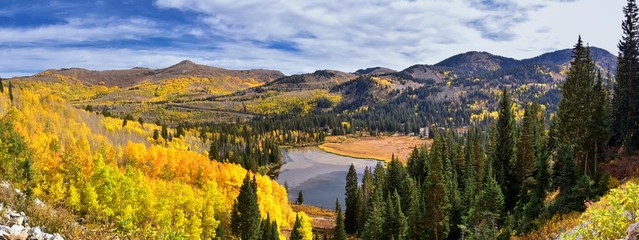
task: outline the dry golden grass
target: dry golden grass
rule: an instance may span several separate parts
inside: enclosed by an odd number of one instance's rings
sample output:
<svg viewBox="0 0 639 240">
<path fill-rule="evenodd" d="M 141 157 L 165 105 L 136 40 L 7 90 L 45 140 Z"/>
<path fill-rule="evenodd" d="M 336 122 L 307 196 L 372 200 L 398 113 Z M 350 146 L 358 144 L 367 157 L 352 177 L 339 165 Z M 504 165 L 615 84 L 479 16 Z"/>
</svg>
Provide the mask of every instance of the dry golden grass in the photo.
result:
<svg viewBox="0 0 639 240">
<path fill-rule="evenodd" d="M 407 160 L 409 155 L 415 146 L 420 146 L 426 144 L 429 148 L 433 141 L 429 139 L 420 139 L 419 137 L 407 136 L 397 136 L 369 137 L 355 138 L 339 136 L 326 137 L 326 143 L 319 146 L 324 151 L 340 155 L 358 158 L 373 159 L 386 161 L 390 161 L 393 154 L 399 158 L 401 162 L 405 163 Z"/>
<path fill-rule="evenodd" d="M 313 229 L 317 230 L 328 229 L 333 229 L 335 226 L 335 222 L 334 222 L 336 215 L 335 211 L 320 208 L 318 207 L 307 205 L 301 205 L 291 204 L 292 209 L 296 212 L 301 211 L 305 213 L 310 217 L 312 221 L 311 225 L 312 225 Z"/>
<path fill-rule="evenodd" d="M 540 228 L 529 233 L 521 236 L 515 236 L 511 237 L 511 240 L 527 239 L 534 240 L 540 240 L 553 239 L 557 237 L 561 233 L 569 230 L 579 225 L 580 221 L 580 213 L 573 212 L 568 214 L 562 215 L 556 215 L 554 216 L 542 226 Z"/>
</svg>

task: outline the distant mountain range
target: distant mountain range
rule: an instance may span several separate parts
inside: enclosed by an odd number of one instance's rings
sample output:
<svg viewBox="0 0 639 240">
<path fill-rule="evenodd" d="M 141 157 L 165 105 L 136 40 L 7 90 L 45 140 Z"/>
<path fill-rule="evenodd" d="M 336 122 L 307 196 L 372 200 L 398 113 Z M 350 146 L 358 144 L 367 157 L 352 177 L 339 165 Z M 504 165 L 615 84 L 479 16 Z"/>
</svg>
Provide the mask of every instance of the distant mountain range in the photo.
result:
<svg viewBox="0 0 639 240">
<path fill-rule="evenodd" d="M 260 113 L 281 113 L 287 109 L 270 110 L 284 101 L 291 105 L 291 99 L 298 101 L 308 95 L 316 97 L 320 94 L 327 94 L 340 101 L 331 106 L 337 111 L 394 104 L 400 107 L 407 104 L 397 101 L 404 99 L 414 99 L 419 94 L 413 90 L 421 89 L 422 93 L 427 89 L 428 94 L 422 94 L 419 101 L 436 102 L 457 102 L 475 110 L 464 113 L 473 114 L 494 109 L 495 90 L 507 85 L 516 90 L 515 97 L 518 102 L 539 101 L 551 110 L 555 109 L 560 93 L 558 86 L 565 78 L 572 56 L 572 49 L 567 49 L 547 53 L 528 59 L 518 60 L 489 53 L 472 51 L 453 56 L 433 65 L 417 64 L 399 71 L 381 67 L 374 67 L 357 70 L 351 73 L 332 70 L 320 70 L 310 73 L 287 76 L 279 71 L 258 69 L 248 70 L 231 70 L 197 64 L 187 60 L 166 68 L 159 69 L 137 68 L 126 70 L 95 71 L 77 68 L 48 70 L 32 76 L 11 78 L 19 83 L 24 80 L 47 83 L 78 84 L 85 87 L 107 87 L 108 89 L 95 94 L 86 93 L 86 97 L 73 98 L 73 103 L 79 106 L 92 105 L 118 113 L 136 112 L 151 119 L 161 119 L 163 113 L 138 106 L 149 103 L 158 108 L 169 108 L 184 107 L 175 111 L 217 111 L 214 118 L 208 115 L 197 115 L 198 121 L 213 121 L 236 118 L 235 114 L 240 114 L 244 117 L 257 113 L 250 107 L 259 105 Z M 616 67 L 616 57 L 602 48 L 591 47 L 591 54 L 599 70 L 606 76 L 614 74 Z"/>
</svg>

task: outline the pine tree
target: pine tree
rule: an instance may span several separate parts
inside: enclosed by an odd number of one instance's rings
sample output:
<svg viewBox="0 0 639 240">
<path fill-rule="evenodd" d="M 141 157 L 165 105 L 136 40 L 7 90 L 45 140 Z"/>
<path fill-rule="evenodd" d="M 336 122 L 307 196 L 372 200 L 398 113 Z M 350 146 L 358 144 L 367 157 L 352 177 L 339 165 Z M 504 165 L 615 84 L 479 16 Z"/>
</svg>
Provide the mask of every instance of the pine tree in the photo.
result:
<svg viewBox="0 0 639 240">
<path fill-rule="evenodd" d="M 373 180 L 373 176 L 369 167 L 366 167 L 362 179 L 362 184 L 359 193 L 358 193 L 360 201 L 358 204 L 359 209 L 358 214 L 358 229 L 361 233 L 364 229 L 365 223 L 369 216 L 373 192 L 373 186 L 374 188 Z"/>
<path fill-rule="evenodd" d="M 613 112 L 614 110 L 613 137 L 614 141 L 619 145 L 625 145 L 629 148 L 636 148 L 639 140 L 637 121 L 639 114 L 639 88 L 639 10 L 635 0 L 628 0 L 626 5 L 623 10 L 624 14 L 624 19 L 622 23 L 623 34 L 621 39 L 618 44 L 619 51 L 617 60 L 618 64 L 616 76 L 616 83 L 614 87 Z"/>
<path fill-rule="evenodd" d="M 469 225 L 471 226 L 475 236 L 480 239 L 496 239 L 497 233 L 497 225 L 504 207 L 504 196 L 501 192 L 500 188 L 492 172 L 492 168 L 488 166 L 485 173 L 483 174 L 484 178 L 481 189 L 476 197 L 468 214 L 467 219 Z"/>
<path fill-rule="evenodd" d="M 232 208 L 231 222 L 232 232 L 241 239 L 246 240 L 257 240 L 260 235 L 260 214 L 256 191 L 256 185 L 255 181 L 252 181 L 248 172 L 244 179 L 238 196 Z"/>
<path fill-rule="evenodd" d="M 12 82 L 9 82 L 8 87 L 10 101 L 13 102 L 14 97 L 13 94 L 13 87 Z"/>
<path fill-rule="evenodd" d="M 427 163 L 428 175 L 424 183 L 423 189 L 425 189 L 425 214 L 428 218 L 426 225 L 427 229 L 429 229 L 429 237 L 437 240 L 446 238 L 450 230 L 449 222 L 451 205 L 449 197 L 450 188 L 449 188 L 450 184 L 446 182 L 446 177 L 444 171 L 444 143 L 440 134 L 436 133 L 435 138 L 432 144 L 431 151 L 429 155 L 429 160 Z"/>
<path fill-rule="evenodd" d="M 384 196 L 391 194 L 395 191 L 401 192 L 402 183 L 406 177 L 406 172 L 401 162 L 397 158 L 393 156 L 391 161 L 388 165 L 386 171 L 385 183 L 384 192 Z"/>
<path fill-rule="evenodd" d="M 343 218 L 341 207 L 338 200 L 336 200 L 336 225 L 333 232 L 333 240 L 344 240 L 346 239 L 346 235 L 344 223 L 344 216 Z"/>
<path fill-rule="evenodd" d="M 607 89 L 603 84 L 603 81 L 600 73 L 598 73 L 597 81 L 594 87 L 594 96 L 591 101 L 593 114 L 592 116 L 590 128 L 593 136 L 589 145 L 593 146 L 592 151 L 593 161 L 592 170 L 596 177 L 597 173 L 598 162 L 604 157 L 603 154 L 605 148 L 610 138 L 611 132 L 610 134 L 611 121 L 608 107 L 609 105 L 609 93 Z"/>
<path fill-rule="evenodd" d="M 359 206 L 358 205 L 358 197 L 357 193 L 358 187 L 358 180 L 357 173 L 353 164 L 351 164 L 349 168 L 348 172 L 346 176 L 345 197 L 345 202 L 346 206 L 345 213 L 345 230 L 347 234 L 353 234 L 357 232 L 357 220 Z"/>
<path fill-rule="evenodd" d="M 518 191 L 518 186 L 513 185 L 514 175 L 512 167 L 512 162 L 515 157 L 515 128 L 514 121 L 511 109 L 512 107 L 512 101 L 507 87 L 504 86 L 499 106 L 499 116 L 496 127 L 497 129 L 496 139 L 494 153 L 493 168 L 496 180 L 500 187 L 502 192 L 506 198 L 505 206 L 507 210 L 512 209 L 516 203 Z"/>
<path fill-rule="evenodd" d="M 302 193 L 301 189 L 298 194 L 297 200 L 296 203 L 300 205 L 304 203 L 303 191 Z"/>
<path fill-rule="evenodd" d="M 260 232 L 260 240 L 269 240 L 271 239 L 271 235 L 272 227 L 271 225 L 272 223 L 270 219 L 270 215 L 267 215 L 267 218 L 261 221 Z"/>
<path fill-rule="evenodd" d="M 557 132 L 561 142 L 570 142 L 575 143 L 574 156 L 577 165 L 583 170 L 583 174 L 591 174 L 588 170 L 589 162 L 592 161 L 593 156 L 589 154 L 591 147 L 588 142 L 593 138 L 590 126 L 592 119 L 592 108 L 591 103 L 593 96 L 593 85 L 595 81 L 595 65 L 590 55 L 589 48 L 584 46 L 580 36 L 573 50 L 573 59 L 565 82 L 562 87 L 562 98 L 559 104 L 557 113 L 558 121 Z"/>
<path fill-rule="evenodd" d="M 4 93 L 4 89 L 3 80 L 0 76 L 0 94 Z"/>
<path fill-rule="evenodd" d="M 386 218 L 385 213 L 385 209 L 386 207 L 379 191 L 374 196 L 371 202 L 371 207 L 369 216 L 366 220 L 365 226 L 362 232 L 363 239 L 383 239 L 384 234 L 383 230 L 381 226 L 384 226 Z"/>
<path fill-rule="evenodd" d="M 405 239 L 408 234 L 408 224 L 405 216 L 402 211 L 401 206 L 401 200 L 399 194 L 395 191 L 392 195 L 388 195 L 386 203 L 385 214 L 385 219 L 383 227 L 384 239 Z"/>
<path fill-rule="evenodd" d="M 291 234 L 289 239 L 292 240 L 302 240 L 302 235 L 300 231 L 301 225 L 300 219 L 298 215 L 296 215 L 296 219 L 294 225 L 292 229 Z"/>
<path fill-rule="evenodd" d="M 279 236 L 278 226 L 276 221 L 273 221 L 271 225 L 271 233 L 269 239 L 270 240 L 278 240 L 280 239 Z"/>
</svg>

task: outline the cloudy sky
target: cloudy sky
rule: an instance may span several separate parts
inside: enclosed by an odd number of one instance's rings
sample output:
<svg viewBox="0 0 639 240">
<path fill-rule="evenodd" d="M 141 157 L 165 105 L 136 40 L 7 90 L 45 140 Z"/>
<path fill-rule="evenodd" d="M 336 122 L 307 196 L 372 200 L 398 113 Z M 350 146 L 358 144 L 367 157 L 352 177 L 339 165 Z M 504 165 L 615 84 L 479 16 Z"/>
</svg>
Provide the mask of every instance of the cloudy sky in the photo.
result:
<svg viewBox="0 0 639 240">
<path fill-rule="evenodd" d="M 186 59 L 203 64 L 233 69 L 267 68 L 279 70 L 287 74 L 309 72 L 319 69 L 333 69 L 351 72 L 361 68 L 383 66 L 400 70 L 417 63 L 433 64 L 455 54 L 468 51 L 485 51 L 518 59 L 529 58 L 548 51 L 571 48 L 580 33 L 586 43 L 605 49 L 616 55 L 616 45 L 621 35 L 622 8 L 626 0 L 380 0 L 124 0 L 120 1 L 34 0 L 0 0 L 0 76 L 4 78 L 21 75 L 29 75 L 51 68 L 79 67 L 98 70 L 139 67 L 160 68 L 169 66 Z"/>
</svg>

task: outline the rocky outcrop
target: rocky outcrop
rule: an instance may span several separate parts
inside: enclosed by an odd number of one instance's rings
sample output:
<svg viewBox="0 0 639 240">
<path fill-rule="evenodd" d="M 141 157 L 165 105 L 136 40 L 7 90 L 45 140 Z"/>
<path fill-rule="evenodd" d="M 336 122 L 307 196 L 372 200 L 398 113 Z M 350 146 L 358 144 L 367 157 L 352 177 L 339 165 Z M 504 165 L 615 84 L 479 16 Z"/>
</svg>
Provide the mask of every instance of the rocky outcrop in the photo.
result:
<svg viewBox="0 0 639 240">
<path fill-rule="evenodd" d="M 18 212 L 0 203 L 0 239 L 5 240 L 65 240 L 59 233 L 52 234 L 46 233 L 39 227 L 30 227 L 29 224 L 28 217 L 22 212 Z"/>
</svg>

